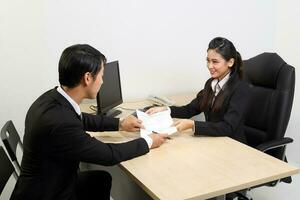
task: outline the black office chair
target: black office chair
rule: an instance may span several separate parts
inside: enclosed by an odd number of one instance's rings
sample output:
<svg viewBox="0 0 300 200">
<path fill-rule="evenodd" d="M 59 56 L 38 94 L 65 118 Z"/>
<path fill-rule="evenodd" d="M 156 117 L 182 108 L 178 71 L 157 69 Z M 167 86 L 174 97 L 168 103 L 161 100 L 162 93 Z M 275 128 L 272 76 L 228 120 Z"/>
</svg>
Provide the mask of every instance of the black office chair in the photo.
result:
<svg viewBox="0 0 300 200">
<path fill-rule="evenodd" d="M 249 110 L 246 115 L 245 124 L 245 132 L 248 145 L 264 152 L 281 160 L 287 161 L 285 154 L 286 145 L 293 142 L 293 139 L 284 136 L 289 120 L 293 102 L 295 82 L 295 68 L 289 65 L 279 56 L 275 53 L 263 53 L 254 57 L 244 61 L 244 79 L 251 84 L 252 98 L 249 106 Z M 271 186 L 275 186 L 278 182 L 282 181 L 287 183 L 291 183 L 291 176 L 280 180 L 265 184 L 263 185 Z M 238 199 L 246 199 L 248 198 L 241 197 Z"/>
<path fill-rule="evenodd" d="M 7 155 L 4 150 L 2 146 L 0 146 L 0 180 L 0 194 L 1 194 L 8 181 L 12 174 L 14 175 L 17 180 L 17 175 L 13 166 Z"/>
<path fill-rule="evenodd" d="M 15 166 L 17 172 L 19 172 L 16 174 L 20 174 L 20 165 L 17 159 L 16 154 L 17 147 L 19 143 L 19 145 L 22 151 L 23 151 L 23 145 L 20 139 L 20 137 L 12 121 L 10 120 L 11 121 L 7 121 L 5 125 L 2 127 L 1 132 L 1 138 L 10 157 Z"/>
</svg>

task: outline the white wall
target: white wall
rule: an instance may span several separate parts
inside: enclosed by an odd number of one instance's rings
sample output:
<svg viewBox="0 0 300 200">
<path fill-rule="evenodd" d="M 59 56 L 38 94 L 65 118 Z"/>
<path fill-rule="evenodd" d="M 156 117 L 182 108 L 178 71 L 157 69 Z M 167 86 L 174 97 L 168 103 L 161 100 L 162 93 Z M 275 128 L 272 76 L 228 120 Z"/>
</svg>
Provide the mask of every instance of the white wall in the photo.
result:
<svg viewBox="0 0 300 200">
<path fill-rule="evenodd" d="M 213 2 L 192 0 L 184 1 L 164 0 L 144 1 L 132 0 L 126 1 L 106 0 L 84 1 L 76 0 L 62 1 L 58 0 L 42 1 L 1 0 L 1 21 L 0 56 L 2 62 L 1 67 L 1 81 L 6 84 L 1 84 L 1 124 L 8 119 L 13 119 L 22 133 L 25 114 L 32 101 L 44 91 L 58 84 L 57 65 L 62 50 L 69 45 L 77 43 L 88 43 L 97 48 L 107 56 L 108 60 L 119 60 L 120 62 L 124 99 L 131 99 L 139 97 L 144 97 L 151 93 L 162 94 L 172 94 L 190 91 L 200 90 L 209 75 L 205 66 L 206 49 L 209 41 L 216 36 L 225 36 L 232 40 L 245 59 L 264 51 L 272 51 L 274 47 L 274 39 L 276 6 L 272 0 L 262 2 L 258 0 L 256 1 L 240 2 L 236 0 Z"/>
<path fill-rule="evenodd" d="M 43 10 L 41 10 L 41 5 L 38 1 L 29 3 L 25 1 L 18 1 L 0 0 L 0 58 L 1 62 L 0 67 L 0 78 L 1 82 L 0 86 L 1 96 L 0 111 L 1 109 L 0 123 L 1 127 L 7 120 L 11 119 L 15 122 L 17 129 L 23 132 L 24 117 L 32 101 L 44 90 L 55 83 L 56 75 L 56 69 L 54 66 L 52 71 L 45 60 L 48 55 L 45 45 L 43 26 L 44 23 Z"/>
<path fill-rule="evenodd" d="M 275 34 L 274 49 L 286 62 L 295 67 L 296 71 L 296 81 L 293 107 L 289 124 L 286 134 L 294 139 L 294 143 L 288 146 L 287 152 L 289 156 L 289 159 L 296 162 L 300 165 L 300 159 L 299 155 L 300 147 L 300 133 L 299 135 L 300 126 L 299 122 L 300 116 L 300 104 L 297 102 L 300 102 L 300 94 L 299 90 L 300 86 L 299 77 L 300 79 L 300 73 L 299 69 L 300 63 L 299 49 L 300 43 L 300 33 L 299 16 L 298 16 L 300 4 L 298 0 L 289 0 L 287 1 L 278 1 L 277 13 L 278 13 L 276 21 L 277 24 Z"/>
<path fill-rule="evenodd" d="M 296 81 L 293 108 L 288 128 L 286 132 L 286 135 L 294 139 L 294 143 L 288 145 L 287 152 L 288 158 L 290 162 L 299 167 L 300 165 L 300 160 L 299 153 L 300 147 L 300 137 L 299 133 L 300 127 L 299 121 L 300 117 L 300 107 L 299 103 L 300 97 L 299 89 L 300 85 L 299 81 L 300 73 L 299 68 L 300 64 L 300 60 L 298 47 L 300 44 L 300 37 L 299 15 L 298 17 L 300 4 L 297 0 L 286 0 L 284 1 L 278 1 L 276 19 L 276 25 L 274 41 L 274 51 L 278 53 L 286 62 L 295 67 L 296 71 Z M 255 199 L 273 200 L 288 199 L 299 199 L 300 191 L 299 193 L 300 183 L 300 174 L 292 177 L 294 182 L 291 185 L 287 184 L 281 184 L 274 188 L 263 187 L 252 191 L 251 196 Z"/>
<path fill-rule="evenodd" d="M 47 40 L 50 51 L 51 65 L 55 65 L 61 50 L 71 43 L 89 43 L 98 48 L 111 60 L 119 59 L 121 68 L 124 98 L 146 97 L 149 93 L 160 93 L 167 94 L 200 89 L 208 76 L 205 66 L 206 49 L 209 41 L 215 36 L 221 35 L 228 37 L 234 41 L 245 56 L 251 56 L 259 52 L 273 49 L 273 36 L 275 26 L 274 17 L 274 5 L 265 3 L 261 4 L 261 8 L 257 8 L 258 1 L 246 3 L 232 2 L 229 11 L 228 2 L 220 1 L 218 6 L 214 3 L 205 3 L 201 1 L 176 1 L 172 0 L 164 1 L 143 1 L 132 0 L 128 1 L 103 1 L 102 3 L 75 1 L 70 5 L 69 1 L 49 1 L 46 6 Z M 244 40 L 247 35 L 253 36 L 249 41 Z M 253 12 L 258 14 L 249 19 Z M 261 32 L 256 31 L 253 27 L 258 28 Z M 245 33 L 241 34 L 243 29 Z"/>
<path fill-rule="evenodd" d="M 265 51 L 276 51 L 289 63 L 297 67 L 300 63 L 297 53 L 299 28 L 296 16 L 297 10 L 296 1 L 264 0 L 241 1 L 235 0 L 222 1 L 176 0 L 129 0 L 125 1 L 109 0 L 62 0 L 32 0 L 28 1 L 16 0 L 0 0 L 0 81 L 1 100 L 0 107 L 1 112 L 0 121 L 0 127 L 9 119 L 13 120 L 19 132 L 23 135 L 25 114 L 32 102 L 43 92 L 58 84 L 57 64 L 61 53 L 64 48 L 75 43 L 89 43 L 106 55 L 109 61 L 116 60 L 120 62 L 123 93 L 124 99 L 132 99 L 146 96 L 151 93 L 160 94 L 174 94 L 182 92 L 197 91 L 201 89 L 205 81 L 209 76 L 205 65 L 206 49 L 209 42 L 214 36 L 223 36 L 233 41 L 244 58 L 248 58 Z M 299 151 L 300 138 L 296 130 L 300 130 L 299 119 L 299 106 L 294 102 L 294 106 L 287 135 L 294 137 L 295 142 L 289 149 L 289 159 L 295 163 L 300 163 L 299 157 L 295 153 Z M 295 102 L 299 99 L 299 95 L 296 90 Z M 296 89 L 300 88 L 297 81 Z"/>
</svg>

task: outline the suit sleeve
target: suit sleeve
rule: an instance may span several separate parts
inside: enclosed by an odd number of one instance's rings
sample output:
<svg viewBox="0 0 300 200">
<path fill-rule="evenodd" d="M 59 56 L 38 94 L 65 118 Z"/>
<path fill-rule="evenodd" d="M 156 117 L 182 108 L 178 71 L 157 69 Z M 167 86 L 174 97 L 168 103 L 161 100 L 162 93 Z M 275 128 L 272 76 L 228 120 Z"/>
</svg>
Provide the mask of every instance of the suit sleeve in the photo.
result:
<svg viewBox="0 0 300 200">
<path fill-rule="evenodd" d="M 247 84 L 240 84 L 233 92 L 231 96 L 224 115 L 221 120 L 222 121 L 216 122 L 209 122 L 195 121 L 195 135 L 220 136 L 232 136 L 240 124 L 244 122 L 244 117 L 248 104 L 250 98 L 250 94 L 249 87 Z"/>
<path fill-rule="evenodd" d="M 200 107 L 201 97 L 197 97 L 194 99 L 188 104 L 184 106 L 179 107 L 173 106 L 170 107 L 171 111 L 171 117 L 176 118 L 190 118 L 198 114 L 200 114 Z"/>
<path fill-rule="evenodd" d="M 69 121 L 69 122 L 61 124 L 54 129 L 51 134 L 49 151 L 50 155 L 56 158 L 66 159 L 71 160 L 88 162 L 107 166 L 116 164 L 129 159 L 145 154 L 149 151 L 148 145 L 144 139 L 140 138 L 129 142 L 117 144 L 110 144 L 99 141 L 83 131 L 83 127 L 81 123 L 76 123 Z"/>
<path fill-rule="evenodd" d="M 84 130 L 89 131 L 114 131 L 118 130 L 119 126 L 119 119 L 100 115 L 94 115 L 86 113 L 82 113 L 83 119 L 82 119 L 84 127 Z"/>
</svg>

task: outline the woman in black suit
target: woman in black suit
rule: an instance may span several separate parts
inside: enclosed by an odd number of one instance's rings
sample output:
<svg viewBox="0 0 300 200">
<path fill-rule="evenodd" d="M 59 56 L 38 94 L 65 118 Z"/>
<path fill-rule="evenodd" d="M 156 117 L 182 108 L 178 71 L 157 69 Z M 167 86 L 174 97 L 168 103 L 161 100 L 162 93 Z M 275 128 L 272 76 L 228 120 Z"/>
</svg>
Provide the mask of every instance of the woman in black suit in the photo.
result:
<svg viewBox="0 0 300 200">
<path fill-rule="evenodd" d="M 206 82 L 204 87 L 190 103 L 184 106 L 179 107 L 173 106 L 170 107 L 171 117 L 182 118 L 174 123 L 174 124 L 179 132 L 188 129 L 192 128 L 195 135 L 218 136 L 228 136 L 232 138 L 245 143 L 246 141 L 243 128 L 244 118 L 250 94 L 249 87 L 242 79 L 242 60 L 240 55 L 234 46 L 232 42 L 224 38 L 219 37 L 215 38 L 209 43 L 207 53 L 207 67 L 211 76 Z M 206 122 L 190 120 L 190 118 L 203 112 L 204 112 Z M 147 113 L 152 114 L 167 109 L 166 107 L 155 107 L 148 110 Z"/>
</svg>

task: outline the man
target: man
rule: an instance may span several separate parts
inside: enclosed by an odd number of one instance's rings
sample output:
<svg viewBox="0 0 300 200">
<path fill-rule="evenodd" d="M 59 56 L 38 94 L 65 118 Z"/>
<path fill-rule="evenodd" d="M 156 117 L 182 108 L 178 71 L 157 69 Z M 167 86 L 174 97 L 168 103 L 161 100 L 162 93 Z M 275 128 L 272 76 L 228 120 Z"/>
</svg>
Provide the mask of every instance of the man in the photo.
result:
<svg viewBox="0 0 300 200">
<path fill-rule="evenodd" d="M 73 45 L 64 50 L 59 61 L 59 78 L 60 86 L 48 91 L 40 96 L 32 105 L 28 111 L 25 121 L 24 150 L 21 168 L 21 174 L 14 189 L 11 199 L 56 199 L 109 199 L 111 184 L 111 177 L 109 173 L 102 171 L 94 171 L 78 172 L 79 164 L 80 161 L 94 163 L 104 165 L 112 165 L 148 153 L 150 148 L 158 147 L 166 140 L 166 135 L 162 135 L 154 134 L 128 142 L 119 144 L 105 144 L 88 135 L 85 131 L 106 131 L 113 130 L 138 131 L 141 126 L 141 121 L 134 117 L 130 116 L 121 121 L 117 118 L 81 113 L 79 105 L 84 98 L 95 98 L 103 82 L 102 78 L 104 71 L 106 60 L 105 56 L 89 45 Z"/>
</svg>

